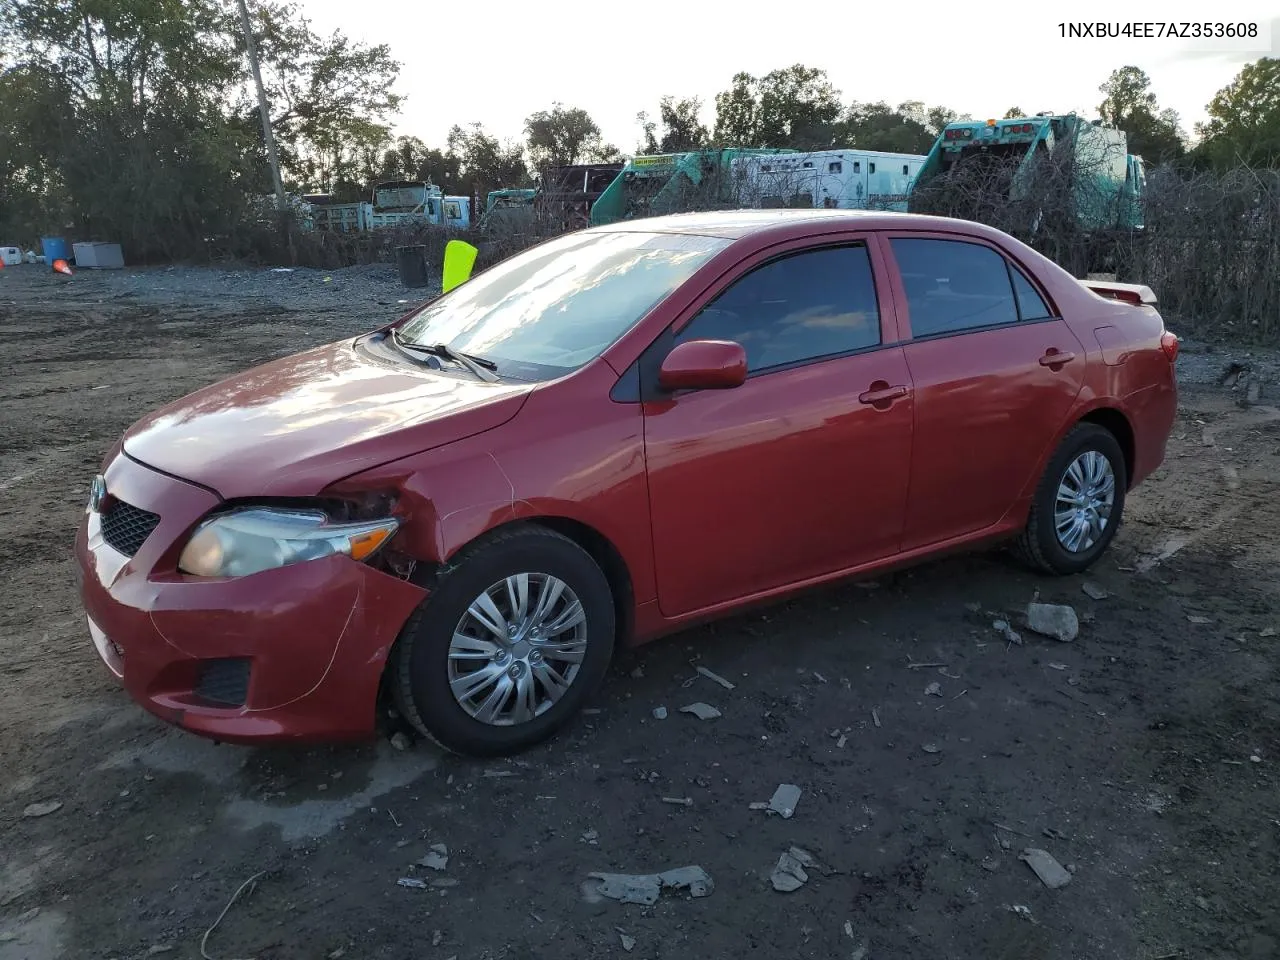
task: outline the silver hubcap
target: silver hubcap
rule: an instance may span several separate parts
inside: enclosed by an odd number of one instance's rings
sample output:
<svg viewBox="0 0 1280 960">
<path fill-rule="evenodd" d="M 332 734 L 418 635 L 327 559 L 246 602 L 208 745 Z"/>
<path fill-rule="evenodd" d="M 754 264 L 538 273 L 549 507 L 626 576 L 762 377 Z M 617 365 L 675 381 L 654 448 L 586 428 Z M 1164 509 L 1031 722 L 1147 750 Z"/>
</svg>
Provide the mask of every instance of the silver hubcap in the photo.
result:
<svg viewBox="0 0 1280 960">
<path fill-rule="evenodd" d="M 1068 552 L 1077 553 L 1089 550 L 1100 540 L 1109 523 L 1115 498 L 1116 486 L 1115 476 L 1109 460 L 1100 452 L 1091 450 L 1083 453 L 1072 462 L 1064 473 L 1057 490 L 1055 506 L 1055 530 L 1059 542 Z"/>
<path fill-rule="evenodd" d="M 520 573 L 493 584 L 473 601 L 456 625 L 448 655 L 449 684 L 456 700 L 471 717 L 487 724 L 507 726 L 528 722 L 552 707 L 574 684 L 587 649 L 587 626 L 583 607 L 575 592 L 563 581 L 547 574 Z"/>
</svg>

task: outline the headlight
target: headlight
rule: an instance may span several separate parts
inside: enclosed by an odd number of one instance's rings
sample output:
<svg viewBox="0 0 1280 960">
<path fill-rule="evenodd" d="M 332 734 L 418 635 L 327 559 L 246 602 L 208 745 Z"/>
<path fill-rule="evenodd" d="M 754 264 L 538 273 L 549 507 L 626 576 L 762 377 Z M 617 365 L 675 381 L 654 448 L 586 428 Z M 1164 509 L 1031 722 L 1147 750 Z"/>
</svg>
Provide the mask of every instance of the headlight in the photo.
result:
<svg viewBox="0 0 1280 960">
<path fill-rule="evenodd" d="M 295 563 L 341 554 L 360 560 L 367 559 L 398 530 L 399 521 L 393 518 L 355 523 L 331 523 L 323 512 L 260 507 L 239 510 L 211 518 L 199 526 L 183 550 L 178 565 L 181 572 L 204 577 L 238 577 Z"/>
</svg>

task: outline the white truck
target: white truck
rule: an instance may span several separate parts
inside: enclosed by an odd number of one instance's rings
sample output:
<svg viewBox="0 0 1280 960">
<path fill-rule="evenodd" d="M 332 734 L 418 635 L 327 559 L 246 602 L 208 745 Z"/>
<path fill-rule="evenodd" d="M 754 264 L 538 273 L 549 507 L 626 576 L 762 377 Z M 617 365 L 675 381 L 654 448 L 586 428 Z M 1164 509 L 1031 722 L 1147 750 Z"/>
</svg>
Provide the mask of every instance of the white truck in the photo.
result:
<svg viewBox="0 0 1280 960">
<path fill-rule="evenodd" d="M 373 192 L 373 201 L 342 204 L 325 204 L 311 196 L 312 215 L 317 227 L 338 232 L 360 232 L 416 223 L 426 223 L 464 229 L 471 225 L 471 201 L 469 197 L 444 195 L 439 187 L 423 181 L 395 181 L 376 185 Z"/>
<path fill-rule="evenodd" d="M 858 150 L 849 148 L 814 152 L 739 156 L 730 161 L 731 179 L 737 189 L 739 205 L 745 207 L 786 207 L 860 209 L 869 207 L 905 211 L 909 187 L 927 157 L 921 155 Z"/>
</svg>

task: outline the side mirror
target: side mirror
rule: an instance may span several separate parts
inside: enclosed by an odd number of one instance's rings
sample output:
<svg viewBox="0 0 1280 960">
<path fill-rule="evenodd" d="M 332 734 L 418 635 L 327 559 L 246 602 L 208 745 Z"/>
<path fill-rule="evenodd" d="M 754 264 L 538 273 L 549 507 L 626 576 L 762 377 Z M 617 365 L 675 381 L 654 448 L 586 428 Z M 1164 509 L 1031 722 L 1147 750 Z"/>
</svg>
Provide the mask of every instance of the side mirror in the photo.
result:
<svg viewBox="0 0 1280 960">
<path fill-rule="evenodd" d="M 446 245 L 443 264 L 442 293 L 446 293 L 468 280 L 477 257 L 478 248 L 464 241 L 455 239 L 449 241 Z"/>
<path fill-rule="evenodd" d="M 746 381 L 748 365 L 745 350 L 739 343 L 723 340 L 695 340 L 682 343 L 671 350 L 661 365 L 659 373 L 659 386 L 666 391 L 689 389 L 728 389 L 740 386 Z"/>
</svg>

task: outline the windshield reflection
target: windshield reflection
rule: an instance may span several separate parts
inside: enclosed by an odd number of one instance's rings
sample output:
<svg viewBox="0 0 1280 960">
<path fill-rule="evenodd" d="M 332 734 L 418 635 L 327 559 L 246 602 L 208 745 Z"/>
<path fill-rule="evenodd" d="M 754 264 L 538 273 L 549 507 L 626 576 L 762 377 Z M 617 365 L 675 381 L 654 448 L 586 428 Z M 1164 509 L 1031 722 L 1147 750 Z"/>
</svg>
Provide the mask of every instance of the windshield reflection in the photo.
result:
<svg viewBox="0 0 1280 960">
<path fill-rule="evenodd" d="M 561 237 L 506 260 L 438 299 L 402 327 L 403 338 L 422 345 L 445 343 L 453 350 L 479 356 L 497 362 L 500 375 L 523 379 L 546 379 L 563 375 L 594 359 L 730 241 L 711 237 L 627 232 L 584 232 Z"/>
</svg>

